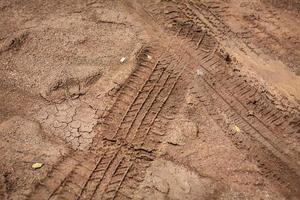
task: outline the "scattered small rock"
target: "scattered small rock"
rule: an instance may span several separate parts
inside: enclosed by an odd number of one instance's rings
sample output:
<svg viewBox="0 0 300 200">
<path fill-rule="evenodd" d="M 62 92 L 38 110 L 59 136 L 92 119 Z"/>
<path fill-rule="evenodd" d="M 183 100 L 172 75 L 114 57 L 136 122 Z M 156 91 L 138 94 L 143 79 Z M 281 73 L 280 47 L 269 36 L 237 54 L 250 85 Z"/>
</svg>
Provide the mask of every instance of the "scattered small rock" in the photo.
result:
<svg viewBox="0 0 300 200">
<path fill-rule="evenodd" d="M 197 75 L 199 76 L 203 76 L 204 74 L 202 70 L 198 69 L 197 70 Z"/>
<path fill-rule="evenodd" d="M 248 116 L 254 116 L 254 111 L 253 110 L 249 110 L 248 112 Z"/>
<path fill-rule="evenodd" d="M 124 63 L 126 60 L 125 56 L 124 58 L 123 56 L 120 60 L 121 63 Z"/>
</svg>

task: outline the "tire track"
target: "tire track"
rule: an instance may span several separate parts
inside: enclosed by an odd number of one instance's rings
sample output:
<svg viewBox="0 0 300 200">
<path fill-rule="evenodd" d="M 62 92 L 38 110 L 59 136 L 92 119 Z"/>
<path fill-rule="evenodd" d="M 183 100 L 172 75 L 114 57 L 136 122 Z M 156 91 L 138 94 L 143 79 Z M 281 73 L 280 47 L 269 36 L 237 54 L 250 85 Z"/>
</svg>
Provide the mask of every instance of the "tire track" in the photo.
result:
<svg viewBox="0 0 300 200">
<path fill-rule="evenodd" d="M 211 26 L 186 4 L 175 4 L 168 2 L 162 6 L 163 10 L 155 4 L 146 8 L 153 19 L 175 37 L 175 41 L 171 42 L 167 49 L 158 45 L 141 49 L 137 57 L 135 69 L 122 87 L 111 110 L 107 112 L 102 121 L 100 133 L 94 138 L 92 147 L 89 155 L 76 156 L 77 161 L 68 161 L 71 157 L 57 165 L 57 170 L 33 191 L 28 199 L 133 199 L 136 188 L 143 180 L 146 169 L 156 157 L 156 151 L 162 139 L 157 123 L 168 106 L 177 104 L 181 102 L 170 102 L 170 95 L 184 95 L 184 89 L 191 80 L 179 81 L 183 75 L 188 79 L 192 77 L 191 73 L 198 65 L 203 73 L 198 80 L 200 83 L 197 92 L 203 92 L 199 99 L 210 114 L 237 147 L 257 163 L 264 176 L 276 182 L 282 187 L 288 188 L 287 197 L 290 193 L 299 194 L 299 167 L 294 159 L 299 155 L 293 151 L 288 152 L 284 151 L 285 144 L 281 140 L 278 132 L 287 127 L 290 135 L 299 133 L 299 121 L 297 116 L 287 117 L 270 102 L 265 99 L 257 89 L 227 69 L 224 60 L 217 53 L 218 43 L 211 30 L 216 28 Z M 232 131 L 232 125 L 238 126 L 242 131 L 238 134 Z M 256 101 L 256 107 L 251 106 L 251 101 Z M 73 166 L 64 171 L 64 166 Z M 253 109 L 255 113 L 249 113 Z M 260 99 L 255 98 L 258 94 Z M 179 90 L 175 90 L 178 85 Z M 62 171 L 62 174 L 56 173 Z M 229 118 L 230 124 L 227 123 Z"/>
<path fill-rule="evenodd" d="M 300 168 L 297 162 L 299 155 L 298 151 L 289 147 L 289 141 L 280 134 L 288 129 L 289 139 L 293 142 L 299 143 L 298 137 L 299 129 L 299 116 L 285 113 L 277 109 L 255 86 L 251 85 L 236 73 L 229 70 L 226 66 L 226 62 L 217 54 L 213 45 L 217 41 L 210 35 L 226 30 L 226 27 L 216 20 L 216 16 L 212 16 L 212 13 L 206 15 L 207 11 L 203 12 L 204 7 L 199 5 L 180 3 L 185 1 L 180 1 L 177 3 L 171 2 L 167 2 L 160 4 L 154 4 L 146 7 L 152 17 L 168 31 L 175 35 L 180 39 L 185 41 L 183 45 L 185 52 L 194 58 L 192 62 L 196 65 L 200 65 L 202 82 L 201 84 L 205 84 L 210 91 L 207 95 L 214 96 L 210 100 L 206 100 L 204 104 L 211 115 L 218 123 L 223 122 L 222 117 L 223 112 L 232 122 L 242 129 L 243 133 L 242 137 L 232 134 L 230 136 L 234 144 L 244 149 L 258 164 L 265 176 L 280 184 L 282 188 L 290 188 L 286 194 L 299 194 L 299 174 Z M 199 51 L 198 45 L 203 43 L 204 40 L 207 44 L 205 50 Z M 202 19 L 195 11 L 196 7 L 198 13 L 201 7 L 201 13 L 208 18 Z M 233 127 L 225 126 L 221 123 L 223 130 L 227 132 Z M 252 101 L 261 106 L 254 108 L 248 103 Z M 194 39 L 194 35 L 201 35 L 202 32 L 202 36 L 198 37 L 198 43 Z M 256 95 L 261 96 L 259 100 L 255 100 Z M 212 105 L 208 105 L 214 100 L 216 103 Z M 182 52 L 177 51 L 177 55 L 182 55 Z M 209 53 L 206 56 L 203 52 Z M 184 28 L 185 32 L 181 34 Z M 192 51 L 190 47 L 193 47 Z"/>
<path fill-rule="evenodd" d="M 78 158 L 80 161 L 67 173 L 62 176 L 64 178 L 56 184 L 54 189 L 52 185 L 44 189 L 51 191 L 44 194 L 45 199 L 114 199 L 120 196 L 131 199 L 132 194 L 126 190 L 119 192 L 122 188 L 136 188 L 143 177 L 148 164 L 155 158 L 155 151 L 160 142 L 159 137 L 155 136 L 158 140 L 153 140 L 152 133 L 152 129 L 155 123 L 186 66 L 186 62 L 179 58 L 174 58 L 167 49 L 162 55 L 158 56 L 161 49 L 157 48 L 153 55 L 149 49 L 151 48 L 145 48 L 139 53 L 137 61 L 137 66 L 121 90 L 117 99 L 113 107 L 103 121 L 104 135 L 100 135 L 94 139 L 94 152 L 90 155 L 95 155 L 92 163 L 89 163 L 89 168 L 83 168 L 79 163 L 87 162 L 85 157 Z M 33 194 L 38 197 L 42 189 L 36 188 Z M 58 175 L 48 178 L 45 182 L 50 181 L 54 181 Z M 108 142 L 109 144 L 101 146 L 103 142 Z M 133 179 L 133 176 L 128 177 L 129 174 L 135 174 Z M 68 164 L 64 162 L 63 166 Z"/>
</svg>

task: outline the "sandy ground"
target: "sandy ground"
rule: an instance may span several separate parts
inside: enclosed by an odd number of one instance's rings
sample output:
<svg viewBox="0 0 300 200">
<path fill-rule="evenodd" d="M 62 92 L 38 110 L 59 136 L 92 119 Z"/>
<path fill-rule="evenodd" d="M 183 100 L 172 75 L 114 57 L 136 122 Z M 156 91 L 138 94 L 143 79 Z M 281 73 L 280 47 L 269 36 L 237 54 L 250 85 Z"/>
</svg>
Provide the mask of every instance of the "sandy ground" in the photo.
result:
<svg viewBox="0 0 300 200">
<path fill-rule="evenodd" d="M 300 106 L 300 5 L 298 1 L 240 0 L 235 1 L 189 0 L 177 1 L 150 0 L 144 1 L 134 0 L 110 1 L 100 0 L 74 1 L 0 0 L 0 199 L 213 199 L 299 199 L 300 193 L 300 137 Z M 32 163 L 43 162 L 43 168 L 33 170 Z"/>
</svg>

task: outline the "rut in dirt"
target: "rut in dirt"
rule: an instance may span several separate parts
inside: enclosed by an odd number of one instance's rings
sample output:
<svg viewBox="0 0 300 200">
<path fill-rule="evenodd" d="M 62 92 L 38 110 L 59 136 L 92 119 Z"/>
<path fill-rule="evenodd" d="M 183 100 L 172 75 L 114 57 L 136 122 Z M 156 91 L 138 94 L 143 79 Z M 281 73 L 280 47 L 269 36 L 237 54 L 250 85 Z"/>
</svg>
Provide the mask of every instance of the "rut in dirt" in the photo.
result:
<svg viewBox="0 0 300 200">
<path fill-rule="evenodd" d="M 97 156 L 98 161 L 91 167 L 89 173 L 82 174 L 82 169 L 75 168 L 67 173 L 67 177 L 61 182 L 57 182 L 56 186 L 52 185 L 54 181 L 45 181 L 50 184 L 45 184 L 39 186 L 35 193 L 30 196 L 30 199 L 40 198 L 40 194 L 43 193 L 47 199 L 57 198 L 98 199 L 113 199 L 120 195 L 129 198 L 134 193 L 135 189 L 143 179 L 144 173 L 152 160 L 155 159 L 155 151 L 160 142 L 161 135 L 159 117 L 178 81 L 186 65 L 182 60 L 177 60 L 168 53 L 163 53 L 159 50 L 152 50 L 152 48 L 143 48 L 140 53 L 137 60 L 138 66 L 128 79 L 126 83 L 123 87 L 113 107 L 105 118 L 102 126 L 104 135 L 99 135 L 99 138 L 94 138 L 93 151 L 100 152 L 104 152 L 101 156 Z M 100 143 L 104 143 L 104 148 L 97 149 Z"/>
<path fill-rule="evenodd" d="M 60 164 L 54 167 L 49 177 L 36 187 L 27 199 L 134 199 L 134 193 L 144 178 L 146 170 L 157 157 L 157 150 L 165 134 L 164 127 L 168 120 L 165 116 L 171 115 L 182 102 L 186 90 L 196 70 L 200 67 L 198 83 L 199 88 L 194 88 L 195 93 L 199 93 L 198 99 L 218 125 L 226 132 L 232 143 L 261 169 L 261 173 L 279 187 L 287 197 L 300 196 L 300 168 L 297 159 L 300 153 L 290 149 L 286 152 L 287 144 L 282 136 L 282 132 L 296 138 L 299 133 L 299 115 L 288 114 L 276 108 L 274 104 L 261 93 L 256 86 L 251 84 L 227 67 L 227 61 L 218 50 L 219 43 L 215 38 L 216 32 L 211 32 L 211 27 L 218 27 L 221 31 L 226 31 L 225 25 L 202 4 L 166 1 L 159 4 L 151 4 L 145 3 L 144 10 L 151 16 L 154 23 L 164 30 L 164 34 L 172 39 L 167 47 L 158 45 L 159 41 L 142 48 L 136 57 L 136 67 L 119 92 L 116 100 L 112 108 L 103 118 L 99 133 L 94 139 L 90 152 L 86 153 L 76 153 L 62 158 Z M 238 133 L 231 127 L 238 127 Z"/>
</svg>

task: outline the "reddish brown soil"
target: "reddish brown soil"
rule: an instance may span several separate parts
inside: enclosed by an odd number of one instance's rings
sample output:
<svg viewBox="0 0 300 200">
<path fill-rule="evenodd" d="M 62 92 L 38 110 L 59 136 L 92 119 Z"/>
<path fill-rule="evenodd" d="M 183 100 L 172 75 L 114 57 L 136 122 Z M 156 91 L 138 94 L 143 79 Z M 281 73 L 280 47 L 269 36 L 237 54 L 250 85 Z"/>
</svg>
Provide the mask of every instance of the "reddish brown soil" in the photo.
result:
<svg viewBox="0 0 300 200">
<path fill-rule="evenodd" d="M 300 100 L 300 30 L 299 5 L 298 1 L 239 0 L 235 1 L 189 0 L 154 0 L 140 1 L 136 0 L 108 1 L 103 0 L 71 1 L 1 0 L 0 6 L 0 199 L 78 199 L 288 199 L 299 199 L 300 193 Z M 33 169 L 32 164 L 38 162 L 44 163 L 40 169 Z"/>
</svg>

